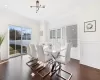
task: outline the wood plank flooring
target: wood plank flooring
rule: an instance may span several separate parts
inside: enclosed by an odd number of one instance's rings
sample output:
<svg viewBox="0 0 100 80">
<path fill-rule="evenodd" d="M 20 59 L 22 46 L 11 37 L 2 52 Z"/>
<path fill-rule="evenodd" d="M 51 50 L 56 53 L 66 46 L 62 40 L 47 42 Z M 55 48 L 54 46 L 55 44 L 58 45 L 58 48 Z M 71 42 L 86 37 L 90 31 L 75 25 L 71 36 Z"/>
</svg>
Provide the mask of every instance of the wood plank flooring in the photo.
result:
<svg viewBox="0 0 100 80">
<path fill-rule="evenodd" d="M 0 65 L 0 80 L 41 80 L 41 77 L 39 75 L 35 75 L 34 77 L 31 76 L 32 70 L 26 65 L 26 61 L 27 62 L 29 61 L 29 57 L 26 55 L 22 56 L 21 58 L 21 56 L 14 58 L 11 59 L 6 63 Z M 72 73 L 73 75 L 71 79 L 72 80 L 100 80 L 100 70 L 99 70 L 92 68 L 82 65 L 80 65 L 78 61 L 73 59 L 65 66 L 63 66 L 63 69 L 67 71 Z M 59 79 L 55 76 L 53 76 L 52 80 L 57 80 Z M 43 79 L 46 80 L 50 80 L 50 78 L 48 75 L 47 78 Z"/>
</svg>

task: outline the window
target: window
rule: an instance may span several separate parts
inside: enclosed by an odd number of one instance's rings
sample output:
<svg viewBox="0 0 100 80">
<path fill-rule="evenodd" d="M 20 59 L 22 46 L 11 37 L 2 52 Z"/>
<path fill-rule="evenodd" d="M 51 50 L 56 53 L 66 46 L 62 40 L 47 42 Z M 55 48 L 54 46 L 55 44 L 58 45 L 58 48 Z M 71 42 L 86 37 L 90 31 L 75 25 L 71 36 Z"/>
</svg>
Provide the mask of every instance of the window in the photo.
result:
<svg viewBox="0 0 100 80">
<path fill-rule="evenodd" d="M 9 25 L 9 40 L 10 38 L 9 43 L 9 48 L 10 56 L 12 57 L 14 54 L 15 56 L 18 55 L 19 53 L 22 54 L 27 53 L 27 49 L 26 46 L 30 43 L 31 37 L 32 29 L 28 28 L 15 26 L 13 25 Z"/>
<path fill-rule="evenodd" d="M 55 39 L 56 37 L 56 30 L 50 30 L 50 39 Z"/>
<path fill-rule="evenodd" d="M 57 37 L 58 39 L 61 38 L 61 29 L 57 29 Z"/>
</svg>

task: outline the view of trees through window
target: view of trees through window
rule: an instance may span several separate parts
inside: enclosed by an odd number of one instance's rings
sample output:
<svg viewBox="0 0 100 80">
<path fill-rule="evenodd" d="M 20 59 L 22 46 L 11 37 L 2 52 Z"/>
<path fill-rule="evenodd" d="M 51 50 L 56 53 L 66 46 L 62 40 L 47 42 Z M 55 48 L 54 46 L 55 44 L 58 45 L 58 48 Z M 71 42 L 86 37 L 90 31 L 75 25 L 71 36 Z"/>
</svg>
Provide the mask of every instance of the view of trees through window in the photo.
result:
<svg viewBox="0 0 100 80">
<path fill-rule="evenodd" d="M 9 30 L 9 37 L 10 41 L 9 39 L 10 43 L 9 46 L 10 44 L 10 55 L 13 54 L 22 53 L 22 54 L 27 52 L 27 48 L 26 47 L 29 43 L 31 39 L 31 32 L 32 32 L 30 28 L 18 27 L 10 25 Z"/>
</svg>

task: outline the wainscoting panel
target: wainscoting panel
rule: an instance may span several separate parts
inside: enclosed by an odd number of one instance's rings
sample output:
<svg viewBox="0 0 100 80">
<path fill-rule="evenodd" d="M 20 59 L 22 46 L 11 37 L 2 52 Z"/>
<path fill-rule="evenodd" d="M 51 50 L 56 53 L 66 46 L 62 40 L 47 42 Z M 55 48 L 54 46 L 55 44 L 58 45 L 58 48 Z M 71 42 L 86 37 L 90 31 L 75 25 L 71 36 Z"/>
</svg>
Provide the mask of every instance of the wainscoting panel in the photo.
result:
<svg viewBox="0 0 100 80">
<path fill-rule="evenodd" d="M 80 46 L 81 50 L 80 59 L 80 63 L 88 66 L 100 69 L 100 42 L 98 41 L 81 41 Z"/>
</svg>

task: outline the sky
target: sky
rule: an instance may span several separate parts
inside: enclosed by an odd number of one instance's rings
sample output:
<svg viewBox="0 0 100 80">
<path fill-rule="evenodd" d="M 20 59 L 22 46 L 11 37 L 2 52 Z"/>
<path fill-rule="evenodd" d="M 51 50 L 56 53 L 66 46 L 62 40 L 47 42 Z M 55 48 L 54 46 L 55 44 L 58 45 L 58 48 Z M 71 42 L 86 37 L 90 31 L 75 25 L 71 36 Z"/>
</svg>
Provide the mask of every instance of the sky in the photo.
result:
<svg viewBox="0 0 100 80">
<path fill-rule="evenodd" d="M 19 26 L 9 25 L 9 29 L 13 29 L 17 30 L 21 32 L 22 30 L 22 33 L 32 33 L 32 29 L 30 28 L 21 27 Z"/>
</svg>

